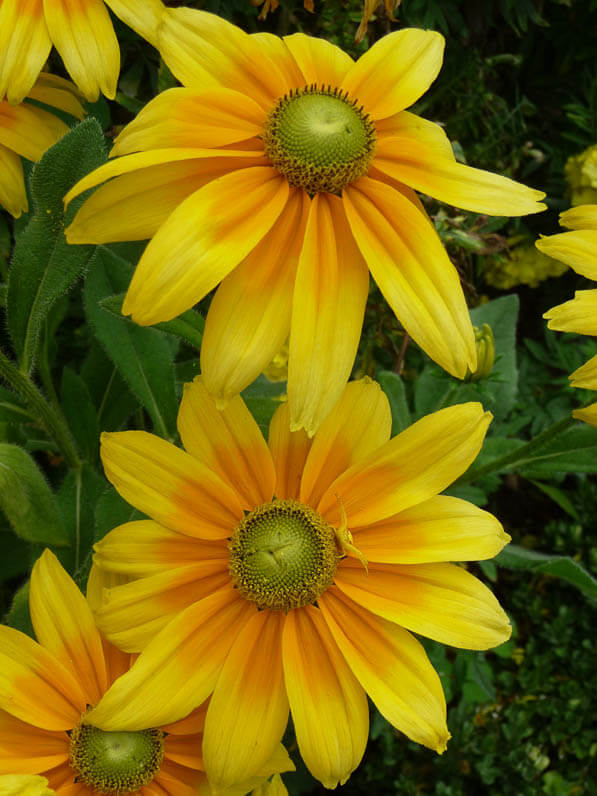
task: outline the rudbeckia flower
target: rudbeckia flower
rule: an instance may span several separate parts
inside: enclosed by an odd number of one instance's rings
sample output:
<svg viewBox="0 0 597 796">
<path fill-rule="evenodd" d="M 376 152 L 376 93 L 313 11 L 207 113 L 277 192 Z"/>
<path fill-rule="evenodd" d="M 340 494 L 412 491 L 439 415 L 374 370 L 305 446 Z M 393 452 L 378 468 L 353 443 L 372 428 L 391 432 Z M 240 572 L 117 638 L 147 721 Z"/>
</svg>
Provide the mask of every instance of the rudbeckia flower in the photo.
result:
<svg viewBox="0 0 597 796">
<path fill-rule="evenodd" d="M 579 274 L 593 280 L 597 280 L 597 205 L 582 205 L 563 212 L 560 216 L 560 224 L 572 231 L 544 237 L 536 242 L 536 247 L 545 254 L 568 265 Z M 542 316 L 548 320 L 548 328 L 556 330 L 597 336 L 597 289 L 577 290 L 573 299 L 551 309 Z M 570 375 L 572 386 L 597 391 L 597 357 L 596 355 Z M 597 427 L 597 402 L 584 408 L 573 411 L 573 416 Z"/>
<path fill-rule="evenodd" d="M 14 106 L 5 101 L 0 101 L 0 204 L 16 218 L 28 210 L 28 205 L 21 157 L 35 162 L 39 160 L 48 148 L 55 144 L 70 129 L 63 121 L 53 114 L 26 101 Z M 65 79 L 42 72 L 33 88 L 29 91 L 28 98 L 61 110 L 79 119 L 83 117 L 85 112 L 80 102 L 80 97 L 74 85 Z"/>
<path fill-rule="evenodd" d="M 408 28 L 382 38 L 355 63 L 346 53 L 324 40 L 296 34 L 281 39 L 266 33 L 250 35 L 210 13 L 181 8 L 165 10 L 158 32 L 158 46 L 166 63 L 184 86 L 158 95 L 117 138 L 111 154 L 122 157 L 95 170 L 72 189 L 65 201 L 108 180 L 85 202 L 66 233 L 70 243 L 89 243 L 152 238 L 135 271 L 122 310 L 140 325 L 169 320 L 194 305 L 221 282 L 208 313 L 200 360 L 206 386 L 222 406 L 257 377 L 291 334 L 288 391 L 293 429 L 304 427 L 311 435 L 342 393 L 353 364 L 360 335 L 371 273 L 388 302 L 413 339 L 446 370 L 460 378 L 475 367 L 474 337 L 459 278 L 413 188 L 469 210 L 493 214 L 514 215 L 538 212 L 543 194 L 502 177 L 457 163 L 442 128 L 405 110 L 427 90 L 441 67 L 444 39 L 439 33 Z"/>
<path fill-rule="evenodd" d="M 129 651 L 143 650 L 130 672 L 118 681 L 90 714 L 90 721 L 107 731 L 122 723 L 132 731 L 146 722 L 150 708 L 164 721 L 174 721 L 192 704 L 210 699 L 204 730 L 203 759 L 208 777 L 215 787 L 228 787 L 268 759 L 286 729 L 290 710 L 300 752 L 311 773 L 329 789 L 346 780 L 362 758 L 368 735 L 369 716 L 366 693 L 389 722 L 413 740 L 442 753 L 449 737 L 442 686 L 422 647 L 410 631 L 459 647 L 485 649 L 504 642 L 510 635 L 509 621 L 490 590 L 464 568 L 448 562 L 492 557 L 510 540 L 495 517 L 463 500 L 439 495 L 476 457 L 491 417 L 477 402 L 454 406 L 427 416 L 391 440 L 389 402 L 376 383 L 366 379 L 348 384 L 337 404 L 311 440 L 304 431 L 290 432 L 288 404 L 282 404 L 271 419 L 268 444 L 239 395 L 220 412 L 200 378 L 185 388 L 177 423 L 186 452 L 147 432 L 129 431 L 102 435 L 102 457 L 106 475 L 124 498 L 151 518 L 120 525 L 96 545 L 94 569 L 130 580 L 106 590 L 96 619 L 112 642 Z"/>
<path fill-rule="evenodd" d="M 0 626 L 0 774 L 43 775 L 46 785 L 59 796 L 91 796 L 95 794 L 116 793 L 120 796 L 208 796 L 212 793 L 204 772 L 201 757 L 201 743 L 206 707 L 202 706 L 191 712 L 190 705 L 182 722 L 159 726 L 150 719 L 149 725 L 134 732 L 125 731 L 116 726 L 108 734 L 86 721 L 89 706 L 102 705 L 102 696 L 119 677 L 129 669 L 133 659 L 102 638 L 94 622 L 90 606 L 53 554 L 47 549 L 33 567 L 30 591 L 31 618 L 39 643 L 14 628 Z M 283 746 L 279 745 L 257 777 L 225 795 L 241 796 L 273 773 L 294 768 Z M 21 783 L 25 789 L 14 793 L 46 796 L 43 777 L 37 776 Z M 87 593 L 92 599 L 99 586 L 92 578 Z"/>
<path fill-rule="evenodd" d="M 143 37 L 154 45 L 157 26 L 163 7 L 161 0 L 106 0 L 106 4 L 101 0 L 0 0 L 0 99 L 5 97 L 13 104 L 21 102 L 36 81 L 49 55 L 52 45 L 56 47 L 68 72 L 87 100 L 92 102 L 97 100 L 100 92 L 112 100 L 115 96 L 120 67 L 119 46 L 106 5 L 121 19 Z"/>
</svg>

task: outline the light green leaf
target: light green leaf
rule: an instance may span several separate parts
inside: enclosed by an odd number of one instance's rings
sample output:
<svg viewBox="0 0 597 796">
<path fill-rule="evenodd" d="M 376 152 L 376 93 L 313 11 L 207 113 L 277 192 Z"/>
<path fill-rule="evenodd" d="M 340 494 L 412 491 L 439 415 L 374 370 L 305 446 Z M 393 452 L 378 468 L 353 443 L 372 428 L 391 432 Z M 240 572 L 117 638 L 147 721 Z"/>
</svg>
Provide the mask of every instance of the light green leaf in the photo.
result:
<svg viewBox="0 0 597 796">
<path fill-rule="evenodd" d="M 392 418 L 392 436 L 396 435 L 409 426 L 411 422 L 411 415 L 408 407 L 404 385 L 402 380 L 399 375 L 391 371 L 381 371 L 378 376 L 378 380 L 381 387 L 388 399 L 390 406 Z"/>
<path fill-rule="evenodd" d="M 497 565 L 514 570 L 525 570 L 549 575 L 563 579 L 576 587 L 586 596 L 593 600 L 597 600 L 597 580 L 593 577 L 579 564 L 570 557 L 557 555 L 550 555 L 528 550 L 522 547 L 510 544 L 503 550 L 499 554 L 494 560 Z"/>
</svg>

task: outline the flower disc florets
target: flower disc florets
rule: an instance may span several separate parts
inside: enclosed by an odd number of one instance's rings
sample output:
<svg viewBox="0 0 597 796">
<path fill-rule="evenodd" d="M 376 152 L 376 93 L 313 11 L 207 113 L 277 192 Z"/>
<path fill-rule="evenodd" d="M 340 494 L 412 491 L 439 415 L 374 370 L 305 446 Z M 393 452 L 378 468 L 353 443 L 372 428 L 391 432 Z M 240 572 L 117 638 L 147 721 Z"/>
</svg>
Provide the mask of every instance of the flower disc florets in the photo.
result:
<svg viewBox="0 0 597 796">
<path fill-rule="evenodd" d="M 375 126 L 361 107 L 344 92 L 336 88 L 311 86 L 295 90 L 280 98 L 268 117 L 263 134 L 264 148 L 274 167 L 286 177 L 290 185 L 302 188 L 312 195 L 318 192 L 340 193 L 343 187 L 368 172 L 375 148 Z"/>
<path fill-rule="evenodd" d="M 340 556 L 336 546 L 334 529 L 312 508 L 293 500 L 277 500 L 259 507 L 247 515 L 237 527 L 229 544 L 230 554 L 229 568 L 234 585 L 246 599 L 256 603 L 258 607 L 286 611 L 313 603 L 332 583 Z"/>
<path fill-rule="evenodd" d="M 164 733 L 158 729 L 151 729 L 134 732 L 105 732 L 93 726 L 80 723 L 71 733 L 69 760 L 71 766 L 77 773 L 76 781 L 84 783 L 94 792 L 111 796 L 121 796 L 135 792 L 152 781 L 162 764 L 164 750 L 163 745 Z"/>
</svg>

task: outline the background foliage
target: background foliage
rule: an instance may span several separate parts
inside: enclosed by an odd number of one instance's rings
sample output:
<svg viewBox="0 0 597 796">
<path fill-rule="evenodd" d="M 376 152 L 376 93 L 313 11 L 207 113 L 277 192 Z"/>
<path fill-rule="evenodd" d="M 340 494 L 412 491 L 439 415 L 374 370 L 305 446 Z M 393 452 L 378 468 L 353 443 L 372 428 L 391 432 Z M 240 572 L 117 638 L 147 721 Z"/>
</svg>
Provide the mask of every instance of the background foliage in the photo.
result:
<svg viewBox="0 0 597 796">
<path fill-rule="evenodd" d="M 342 790 L 347 794 L 597 794 L 595 710 L 597 642 L 594 631 L 597 493 L 597 430 L 578 423 L 543 443 L 541 434 L 563 420 L 589 396 L 568 386 L 568 374 L 597 351 L 593 340 L 548 332 L 541 314 L 585 285 L 573 272 L 506 291 L 496 287 L 496 273 L 512 267 L 515 246 L 556 231 L 557 213 L 571 204 L 563 170 L 567 159 L 597 142 L 596 0 L 403 0 L 391 22 L 380 7 L 360 45 L 353 41 L 362 13 L 362 0 L 315 0 L 313 14 L 298 0 L 285 0 L 262 21 L 257 0 L 210 0 L 185 3 L 223 15 L 249 31 L 268 30 L 281 35 L 299 30 L 331 40 L 356 56 L 396 25 L 435 28 L 447 37 L 446 61 L 439 78 L 415 111 L 444 125 L 459 159 L 515 178 L 548 192 L 549 212 L 521 220 L 491 219 L 425 202 L 461 275 L 475 324 L 490 323 L 496 340 L 497 361 L 489 379 L 460 384 L 441 371 L 410 343 L 375 288 L 371 292 L 355 374 L 377 377 L 391 402 L 395 433 L 425 413 L 465 400 L 481 400 L 496 416 L 480 458 L 450 491 L 491 509 L 503 522 L 514 543 L 496 559 L 470 568 L 490 584 L 516 625 L 513 639 L 491 653 L 469 653 L 426 644 L 447 693 L 452 741 L 442 758 L 404 739 L 373 711 L 371 739 L 365 761 Z M 84 588 L 93 541 L 136 514 L 104 480 L 98 460 L 99 431 L 142 427 L 175 441 L 176 413 L 182 383 L 196 375 L 206 300 L 198 309 L 159 327 L 141 329 L 119 315 L 119 307 L 143 244 L 67 247 L 62 233 L 78 202 L 63 217 L 62 196 L 75 181 L 106 159 L 106 143 L 152 96 L 175 83 L 153 49 L 115 19 L 124 59 L 117 102 L 90 105 L 91 116 L 51 150 L 30 172 L 31 212 L 15 222 L 0 214 L 0 277 L 5 318 L 1 333 L 5 381 L 0 390 L 0 601 L 8 623 L 28 631 L 27 578 L 33 560 L 49 544 Z M 264 430 L 285 385 L 260 378 L 244 395 Z M 303 768 L 286 778 L 292 794 L 323 792 Z M 63 74 L 58 57 L 52 69 Z"/>
</svg>

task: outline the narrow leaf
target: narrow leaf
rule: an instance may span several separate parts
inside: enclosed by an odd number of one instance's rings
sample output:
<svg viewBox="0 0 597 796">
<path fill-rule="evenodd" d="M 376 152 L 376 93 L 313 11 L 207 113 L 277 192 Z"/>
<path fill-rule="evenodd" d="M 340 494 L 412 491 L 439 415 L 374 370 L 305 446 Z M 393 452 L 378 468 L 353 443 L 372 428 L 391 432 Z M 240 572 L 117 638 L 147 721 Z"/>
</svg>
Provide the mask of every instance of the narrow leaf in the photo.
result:
<svg viewBox="0 0 597 796">
<path fill-rule="evenodd" d="M 549 575 L 563 579 L 576 587 L 586 596 L 593 600 L 597 600 L 597 580 L 593 577 L 579 564 L 573 559 L 567 556 L 549 555 L 526 549 L 522 547 L 510 544 L 494 559 L 495 563 L 506 568 L 516 570 L 525 570 Z"/>
<path fill-rule="evenodd" d="M 382 389 L 388 398 L 390 405 L 392 420 L 392 436 L 395 436 L 411 424 L 411 417 L 406 398 L 404 384 L 399 375 L 391 371 L 383 371 L 378 375 L 378 380 Z"/>
</svg>

